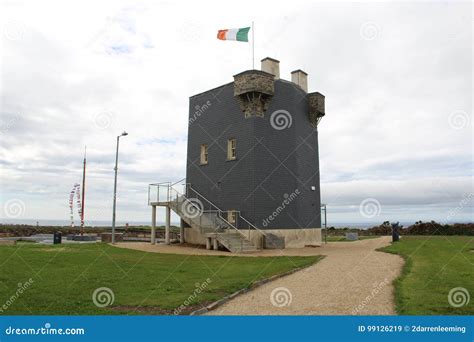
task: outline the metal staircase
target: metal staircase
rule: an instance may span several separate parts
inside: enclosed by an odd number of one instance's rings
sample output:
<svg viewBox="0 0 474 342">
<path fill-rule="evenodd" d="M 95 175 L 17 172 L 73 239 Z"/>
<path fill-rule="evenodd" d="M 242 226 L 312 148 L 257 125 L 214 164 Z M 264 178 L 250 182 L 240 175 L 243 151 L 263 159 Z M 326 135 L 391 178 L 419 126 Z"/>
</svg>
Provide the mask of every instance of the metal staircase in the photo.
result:
<svg viewBox="0 0 474 342">
<path fill-rule="evenodd" d="M 231 223 L 227 218 L 227 212 L 223 211 L 198 192 L 190 184 L 179 182 L 173 183 L 169 182 L 149 184 L 148 201 L 150 205 L 163 206 L 167 206 L 172 210 L 185 222 L 190 226 L 198 231 L 206 238 L 214 239 L 232 253 L 248 253 L 257 251 L 262 246 L 256 246 L 250 239 L 251 231 L 256 231 L 259 236 L 259 241 L 262 241 L 263 232 L 257 228 L 247 220 L 237 211 L 234 212 L 234 217 Z"/>
</svg>

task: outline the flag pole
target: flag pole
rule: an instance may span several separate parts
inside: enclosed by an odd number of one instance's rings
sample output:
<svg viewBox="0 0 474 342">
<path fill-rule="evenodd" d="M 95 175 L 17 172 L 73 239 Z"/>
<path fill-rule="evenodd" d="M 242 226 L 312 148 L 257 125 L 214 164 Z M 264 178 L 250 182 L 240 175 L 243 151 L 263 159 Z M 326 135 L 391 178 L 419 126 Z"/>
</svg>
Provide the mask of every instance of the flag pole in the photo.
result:
<svg viewBox="0 0 474 342">
<path fill-rule="evenodd" d="M 82 194 L 81 213 L 81 226 L 80 235 L 83 236 L 84 230 L 84 220 L 85 200 L 85 186 L 86 166 L 86 153 L 87 147 L 85 146 L 84 152 L 83 169 L 82 188 Z"/>
<path fill-rule="evenodd" d="M 255 45 L 254 42 L 255 44 L 254 33 L 254 21 L 252 21 L 252 69 L 255 69 L 255 60 L 254 49 Z"/>
</svg>

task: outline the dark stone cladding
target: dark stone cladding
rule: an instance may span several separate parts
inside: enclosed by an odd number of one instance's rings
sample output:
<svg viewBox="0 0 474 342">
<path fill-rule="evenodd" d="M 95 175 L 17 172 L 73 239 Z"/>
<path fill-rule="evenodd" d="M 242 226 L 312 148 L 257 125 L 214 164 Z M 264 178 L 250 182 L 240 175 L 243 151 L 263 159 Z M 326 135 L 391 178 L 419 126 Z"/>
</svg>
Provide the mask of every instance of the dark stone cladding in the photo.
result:
<svg viewBox="0 0 474 342">
<path fill-rule="evenodd" d="M 310 122 L 310 97 L 300 88 L 291 82 L 279 79 L 272 81 L 274 93 L 263 116 L 254 116 L 246 117 L 234 92 L 234 82 L 191 97 L 189 105 L 189 117 L 187 159 L 187 182 L 223 210 L 238 210 L 248 220 L 261 229 L 321 228 L 320 207 L 320 187 L 317 127 Z M 271 123 L 272 113 L 282 110 L 288 112 L 291 117 L 291 125 L 284 129 L 276 130 Z M 236 139 L 237 160 L 227 161 L 227 141 L 230 137 Z M 200 165 L 200 144 L 208 144 L 208 165 Z M 316 108 L 321 109 L 321 105 L 316 100 Z"/>
</svg>

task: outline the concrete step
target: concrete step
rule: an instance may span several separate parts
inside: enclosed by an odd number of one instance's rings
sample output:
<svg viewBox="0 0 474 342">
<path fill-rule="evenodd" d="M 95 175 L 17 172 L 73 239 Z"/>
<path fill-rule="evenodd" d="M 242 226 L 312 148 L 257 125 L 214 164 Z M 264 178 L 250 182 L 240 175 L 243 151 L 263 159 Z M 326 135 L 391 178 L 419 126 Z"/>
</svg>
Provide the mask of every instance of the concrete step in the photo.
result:
<svg viewBox="0 0 474 342">
<path fill-rule="evenodd" d="M 255 248 L 241 248 L 243 249 L 237 248 L 233 248 L 232 250 L 233 252 L 244 253 L 249 253 L 256 252 L 259 251 Z"/>
<path fill-rule="evenodd" d="M 227 243 L 225 244 L 230 244 L 236 246 L 254 246 L 252 243 L 245 240 L 238 240 L 220 239 L 218 237 L 218 240 Z"/>
<path fill-rule="evenodd" d="M 252 245 L 241 245 L 236 243 L 234 244 L 229 244 L 227 245 L 231 248 L 242 249 L 256 249 L 256 247 Z"/>
<path fill-rule="evenodd" d="M 226 240 L 220 240 L 221 243 L 226 245 L 231 248 L 243 248 L 256 249 L 256 247 L 251 243 L 247 241 L 240 241 L 236 240 L 232 241 Z"/>
</svg>

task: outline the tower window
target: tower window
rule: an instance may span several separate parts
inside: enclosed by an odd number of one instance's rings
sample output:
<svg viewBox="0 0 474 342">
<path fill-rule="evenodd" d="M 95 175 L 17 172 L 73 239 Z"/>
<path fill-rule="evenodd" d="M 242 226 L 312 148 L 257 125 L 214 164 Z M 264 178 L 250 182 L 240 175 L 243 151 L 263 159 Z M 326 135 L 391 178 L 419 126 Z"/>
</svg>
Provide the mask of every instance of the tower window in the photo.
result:
<svg viewBox="0 0 474 342">
<path fill-rule="evenodd" d="M 232 139 L 228 139 L 227 148 L 227 160 L 235 160 L 236 158 L 236 139 L 234 138 L 230 138 Z"/>
<path fill-rule="evenodd" d="M 200 164 L 203 165 L 208 164 L 208 145 L 206 144 L 202 144 L 200 148 Z"/>
<path fill-rule="evenodd" d="M 232 224 L 234 224 L 236 223 L 237 213 L 235 210 L 228 210 L 227 213 L 227 221 Z"/>
</svg>

